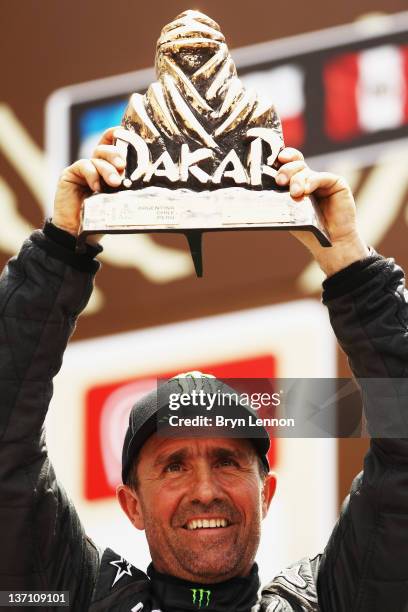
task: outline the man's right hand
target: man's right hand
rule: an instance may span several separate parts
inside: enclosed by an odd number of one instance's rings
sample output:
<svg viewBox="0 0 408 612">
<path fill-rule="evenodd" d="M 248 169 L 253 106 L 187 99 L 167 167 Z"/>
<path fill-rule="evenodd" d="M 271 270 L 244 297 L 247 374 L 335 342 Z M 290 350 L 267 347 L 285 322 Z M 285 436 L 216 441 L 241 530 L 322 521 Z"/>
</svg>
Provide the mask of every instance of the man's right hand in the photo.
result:
<svg viewBox="0 0 408 612">
<path fill-rule="evenodd" d="M 101 189 L 100 176 L 109 186 L 118 187 L 121 182 L 120 174 L 124 170 L 126 163 L 117 147 L 113 146 L 115 127 L 106 130 L 94 151 L 91 159 L 82 159 L 77 161 L 63 171 L 58 182 L 54 204 L 54 211 L 52 219 L 53 224 L 75 236 L 79 235 L 80 215 L 83 200 Z"/>
</svg>

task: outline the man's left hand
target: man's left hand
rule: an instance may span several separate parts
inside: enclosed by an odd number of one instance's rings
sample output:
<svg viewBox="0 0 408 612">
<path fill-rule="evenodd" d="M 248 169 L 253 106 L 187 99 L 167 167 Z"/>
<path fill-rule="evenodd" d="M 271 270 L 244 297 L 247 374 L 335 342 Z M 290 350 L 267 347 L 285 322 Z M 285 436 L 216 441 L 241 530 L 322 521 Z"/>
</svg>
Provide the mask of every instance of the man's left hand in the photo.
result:
<svg viewBox="0 0 408 612">
<path fill-rule="evenodd" d="M 293 232 L 294 236 L 308 248 L 325 274 L 329 277 L 354 262 L 369 256 L 369 251 L 361 236 L 357 222 L 355 201 L 349 185 L 343 177 L 327 172 L 316 172 L 310 169 L 305 162 L 302 153 L 295 149 L 287 147 L 280 152 L 278 159 L 282 164 L 276 178 L 278 185 L 283 186 L 287 185 L 293 198 L 298 199 L 313 194 L 322 212 L 325 225 L 329 233 L 332 244 L 331 248 L 322 247 L 314 235 L 310 232 L 300 231 Z"/>
</svg>

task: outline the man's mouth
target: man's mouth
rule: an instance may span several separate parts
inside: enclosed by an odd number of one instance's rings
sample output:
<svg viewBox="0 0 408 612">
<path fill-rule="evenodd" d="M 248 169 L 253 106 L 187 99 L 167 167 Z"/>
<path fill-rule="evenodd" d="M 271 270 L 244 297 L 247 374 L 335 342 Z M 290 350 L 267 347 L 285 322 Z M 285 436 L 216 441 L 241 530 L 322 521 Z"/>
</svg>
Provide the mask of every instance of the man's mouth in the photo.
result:
<svg viewBox="0 0 408 612">
<path fill-rule="evenodd" d="M 231 523 L 225 518 L 213 518 L 209 519 L 192 519 L 188 521 L 183 527 L 188 530 L 205 529 L 224 528 L 230 526 Z"/>
</svg>

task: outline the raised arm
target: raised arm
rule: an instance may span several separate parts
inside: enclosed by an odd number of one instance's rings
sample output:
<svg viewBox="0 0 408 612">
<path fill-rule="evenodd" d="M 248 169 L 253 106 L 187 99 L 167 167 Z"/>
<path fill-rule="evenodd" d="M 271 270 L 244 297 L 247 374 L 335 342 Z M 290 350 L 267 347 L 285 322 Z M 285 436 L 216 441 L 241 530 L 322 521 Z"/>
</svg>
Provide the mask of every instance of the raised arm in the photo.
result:
<svg viewBox="0 0 408 612">
<path fill-rule="evenodd" d="M 99 561 L 96 549 L 86 538 L 74 509 L 57 481 L 47 454 L 43 424 L 52 394 L 52 380 L 59 370 L 66 345 L 75 325 L 76 318 L 85 306 L 91 293 L 93 278 L 99 264 L 92 258 L 102 249 L 89 244 L 84 255 L 75 254 L 75 224 L 84 195 L 92 190 L 101 173 L 109 183 L 107 172 L 118 173 L 109 161 L 113 151 L 98 148 L 96 152 L 102 159 L 90 161 L 82 160 L 64 171 L 58 186 L 53 223 L 46 223 L 43 231 L 36 231 L 24 244 L 19 255 L 8 263 L 0 279 L 0 535 L 3 553 L 0 560 L 0 590 L 70 590 L 71 604 L 78 600 L 85 603 L 89 600 L 96 569 Z"/>
<path fill-rule="evenodd" d="M 323 300 L 328 307 L 332 326 L 340 344 L 348 357 L 351 368 L 362 390 L 363 404 L 369 431 L 372 436 L 371 445 L 364 464 L 364 471 L 355 478 L 349 496 L 343 504 L 341 515 L 320 561 L 318 572 L 318 601 L 322 612 L 339 612 L 355 610 L 403 612 L 408 606 L 408 308 L 408 299 L 402 270 L 391 260 L 386 260 L 365 246 L 359 234 L 352 194 L 343 179 L 330 174 L 313 172 L 298 158 L 281 171 L 289 175 L 291 191 L 299 184 L 297 195 L 314 192 L 322 208 L 334 245 L 333 249 L 324 249 L 308 234 L 297 235 L 309 249 L 328 277 L 324 284 Z"/>
<path fill-rule="evenodd" d="M 337 525 L 327 546 L 320 565 L 319 584 L 323 610 L 365 609 L 374 611 L 387 609 L 403 612 L 408 604 L 408 357 L 408 308 L 403 271 L 391 261 L 373 254 L 365 260 L 356 263 L 326 281 L 324 299 L 328 306 L 332 324 L 339 341 L 349 358 L 351 367 L 362 389 L 364 409 L 372 439 L 364 465 L 364 472 L 355 478 L 349 496 L 345 502 Z"/>
</svg>

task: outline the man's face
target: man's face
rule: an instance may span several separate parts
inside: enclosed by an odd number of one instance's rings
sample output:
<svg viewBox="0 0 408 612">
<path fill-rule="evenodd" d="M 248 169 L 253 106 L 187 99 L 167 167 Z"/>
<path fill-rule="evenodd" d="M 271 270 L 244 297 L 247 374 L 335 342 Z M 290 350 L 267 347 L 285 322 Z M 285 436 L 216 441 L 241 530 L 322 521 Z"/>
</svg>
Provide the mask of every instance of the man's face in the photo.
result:
<svg viewBox="0 0 408 612">
<path fill-rule="evenodd" d="M 248 574 L 253 563 L 259 542 L 261 520 L 266 513 L 275 488 L 275 477 L 269 476 L 264 483 L 260 476 L 257 457 L 251 442 L 243 439 L 221 438 L 191 438 L 165 439 L 153 434 L 144 445 L 140 453 L 137 469 L 138 487 L 136 493 L 123 485 L 118 488 L 118 496 L 122 506 L 135 526 L 145 530 L 154 566 L 158 571 L 189 580 L 201 582 L 218 582 L 234 576 L 243 576 Z"/>
</svg>

